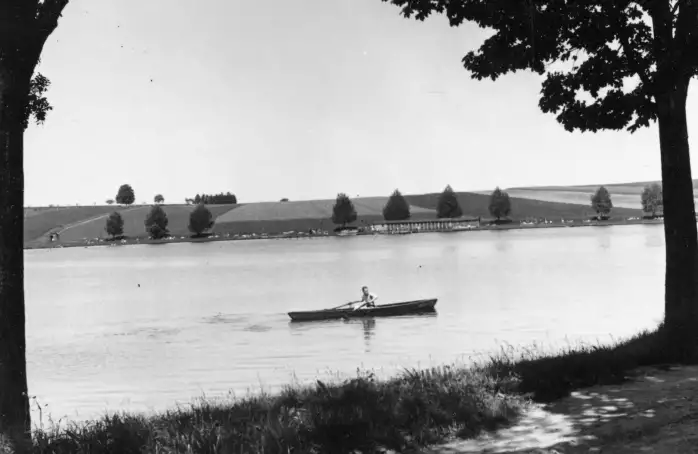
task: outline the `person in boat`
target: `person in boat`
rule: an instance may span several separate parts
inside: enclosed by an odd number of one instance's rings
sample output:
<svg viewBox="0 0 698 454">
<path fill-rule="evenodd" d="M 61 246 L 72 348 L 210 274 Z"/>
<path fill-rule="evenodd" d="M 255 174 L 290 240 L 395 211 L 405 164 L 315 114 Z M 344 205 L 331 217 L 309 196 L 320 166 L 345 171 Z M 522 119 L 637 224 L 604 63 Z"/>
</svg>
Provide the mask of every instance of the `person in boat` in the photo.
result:
<svg viewBox="0 0 698 454">
<path fill-rule="evenodd" d="M 355 306 L 353 310 L 357 310 L 365 307 L 370 308 L 375 308 L 375 302 L 378 298 L 376 295 L 370 292 L 367 286 L 363 286 L 362 289 L 362 299 L 355 303 L 360 303 Z"/>
</svg>

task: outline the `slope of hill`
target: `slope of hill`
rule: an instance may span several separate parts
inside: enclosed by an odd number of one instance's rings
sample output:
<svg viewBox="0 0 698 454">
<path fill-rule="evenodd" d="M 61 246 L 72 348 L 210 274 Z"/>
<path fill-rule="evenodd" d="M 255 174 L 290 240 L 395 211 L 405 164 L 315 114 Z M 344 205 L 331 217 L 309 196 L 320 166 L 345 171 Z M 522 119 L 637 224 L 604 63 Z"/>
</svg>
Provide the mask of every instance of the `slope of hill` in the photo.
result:
<svg viewBox="0 0 698 454">
<path fill-rule="evenodd" d="M 24 242 L 33 241 L 51 232 L 59 230 L 69 225 L 104 215 L 115 211 L 120 211 L 121 207 L 107 206 L 82 206 L 78 207 L 69 207 L 25 208 L 24 229 Z"/>
<path fill-rule="evenodd" d="M 100 217 L 75 224 L 64 229 L 60 233 L 61 242 L 68 242 L 79 241 L 84 239 L 107 238 L 105 227 L 107 213 Z M 168 228 L 173 236 L 187 236 L 191 234 L 188 229 L 189 215 L 194 208 L 194 205 L 164 205 L 163 208 L 168 218 Z M 144 223 L 151 206 L 140 206 L 134 208 L 120 211 L 124 222 L 124 235 L 131 237 L 141 237 L 146 236 Z M 226 213 L 238 207 L 240 205 L 209 205 L 208 208 L 212 213 L 214 219 L 221 214 Z"/>
<path fill-rule="evenodd" d="M 510 196 L 514 197 L 551 202 L 584 204 L 588 205 L 591 197 L 600 185 L 581 185 L 577 186 L 552 186 L 524 187 L 510 188 L 506 190 Z M 645 186 L 654 183 L 661 183 L 657 181 L 649 181 L 645 182 L 638 182 L 619 184 L 610 184 L 604 185 L 610 192 L 614 206 L 618 208 L 624 208 L 641 209 L 641 203 L 640 196 Z M 698 180 L 693 180 L 694 194 L 694 198 L 698 200 Z M 482 191 L 483 195 L 488 192 Z"/>
<path fill-rule="evenodd" d="M 515 197 L 510 191 L 512 209 L 511 218 L 517 220 L 529 217 L 555 219 L 585 219 L 593 213 L 588 203 L 580 204 L 564 203 L 552 201 L 546 201 Z M 489 209 L 489 194 L 483 194 L 459 192 L 457 196 L 460 205 L 465 215 L 476 217 L 490 218 Z M 411 205 L 435 209 L 440 193 L 418 195 L 410 195 L 404 196 Z M 613 211 L 613 216 L 624 217 L 637 216 L 642 213 L 636 209 L 618 208 Z"/>
<path fill-rule="evenodd" d="M 288 202 L 266 202 L 232 205 L 209 205 L 215 220 L 214 232 L 238 233 L 249 232 L 279 233 L 289 231 L 307 231 L 311 229 L 333 230 L 334 226 L 331 221 L 334 199 Z M 115 210 L 120 212 L 124 220 L 124 234 L 130 237 L 146 237 L 144 221 L 150 206 L 140 206 L 125 208 L 110 206 L 94 206 L 90 207 L 25 208 L 25 246 L 34 246 L 48 242 L 48 232 L 60 232 L 62 242 L 71 242 L 108 237 L 104 230 L 106 216 Z M 589 191 L 596 186 L 578 186 L 574 187 L 521 188 L 508 190 L 512 198 L 512 218 L 516 220 L 528 218 L 567 219 L 584 219 L 593 213 L 589 205 Z M 639 203 L 639 192 L 645 183 L 632 183 L 627 185 L 607 186 L 620 188 L 611 192 L 616 207 L 613 212 L 614 217 L 640 216 Z M 382 210 L 389 197 L 362 197 L 353 199 L 358 217 L 356 224 L 379 222 L 383 220 Z M 411 207 L 412 219 L 435 219 L 439 193 L 404 195 Z M 457 196 L 465 216 L 489 218 L 488 208 L 489 194 L 460 192 Z M 169 220 L 169 229 L 174 236 L 189 236 L 188 219 L 193 205 L 163 205 Z M 623 209 L 625 202 L 630 207 Z M 638 201 L 633 204 L 631 199 Z M 623 197 L 629 198 L 624 202 Z"/>
</svg>

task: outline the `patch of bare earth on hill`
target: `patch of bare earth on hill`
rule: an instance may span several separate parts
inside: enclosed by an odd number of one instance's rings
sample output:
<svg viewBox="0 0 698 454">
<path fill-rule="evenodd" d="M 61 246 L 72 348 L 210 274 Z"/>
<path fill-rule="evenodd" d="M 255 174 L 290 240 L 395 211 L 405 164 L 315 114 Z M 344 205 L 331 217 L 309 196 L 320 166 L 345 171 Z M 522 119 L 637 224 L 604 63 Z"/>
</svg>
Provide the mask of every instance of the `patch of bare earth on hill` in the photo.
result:
<svg viewBox="0 0 698 454">
<path fill-rule="evenodd" d="M 649 368 L 638 370 L 631 381 L 621 385 L 589 388 L 548 405 L 532 405 L 519 420 L 509 427 L 468 440 L 457 440 L 426 450 L 425 454 L 486 453 L 614 453 L 624 454 L 649 453 L 673 454 L 698 453 L 698 366 L 669 368 L 662 370 Z"/>
</svg>

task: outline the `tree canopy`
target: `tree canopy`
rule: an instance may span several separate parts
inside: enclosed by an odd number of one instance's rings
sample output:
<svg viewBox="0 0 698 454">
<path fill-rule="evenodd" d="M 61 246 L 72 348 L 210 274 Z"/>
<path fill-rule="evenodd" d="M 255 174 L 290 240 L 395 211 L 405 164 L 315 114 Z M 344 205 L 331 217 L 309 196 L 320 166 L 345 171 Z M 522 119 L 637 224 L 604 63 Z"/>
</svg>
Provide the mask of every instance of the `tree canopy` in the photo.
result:
<svg viewBox="0 0 698 454">
<path fill-rule="evenodd" d="M 158 204 L 163 203 L 164 203 L 164 199 L 165 200 L 162 194 L 158 194 L 154 196 L 154 203 Z"/>
<path fill-rule="evenodd" d="M 335 224 L 344 226 L 357 220 L 357 213 L 351 199 L 344 193 L 338 193 L 333 209 L 331 220 Z"/>
<path fill-rule="evenodd" d="M 144 222 L 147 231 L 153 239 L 159 239 L 163 238 L 169 235 L 168 224 L 168 218 L 162 206 L 158 205 L 153 205 Z"/>
<path fill-rule="evenodd" d="M 491 215 L 497 218 L 497 220 L 503 217 L 508 217 L 511 212 L 511 202 L 508 193 L 502 190 L 497 186 L 491 195 L 488 208 Z"/>
<path fill-rule="evenodd" d="M 113 238 L 123 235 L 124 231 L 123 229 L 124 223 L 122 216 L 117 212 L 112 212 L 107 218 L 105 228 L 106 233 L 110 235 Z"/>
<path fill-rule="evenodd" d="M 115 199 L 118 204 L 125 205 L 132 205 L 135 201 L 135 194 L 133 188 L 128 184 L 123 184 L 119 189 Z"/>
<path fill-rule="evenodd" d="M 389 198 L 383 209 L 383 216 L 386 221 L 395 221 L 408 220 L 411 216 L 409 203 L 407 201 L 397 188 Z"/>
<path fill-rule="evenodd" d="M 463 213 L 458 201 L 457 197 L 450 185 L 447 185 L 443 192 L 440 195 L 437 202 L 437 218 L 457 218 L 463 216 Z"/>
<path fill-rule="evenodd" d="M 602 215 L 609 215 L 613 207 L 611 196 L 609 192 L 604 186 L 600 186 L 597 190 L 591 197 L 591 207 L 597 214 Z"/>
<path fill-rule="evenodd" d="M 199 203 L 190 214 L 188 228 L 195 236 L 199 236 L 207 230 L 213 227 L 214 223 L 211 211 L 202 203 Z"/>
<path fill-rule="evenodd" d="M 654 183 L 644 187 L 641 196 L 641 202 L 644 213 L 651 213 L 654 217 L 657 212 L 663 210 L 663 198 L 662 187 L 659 183 Z"/>
<path fill-rule="evenodd" d="M 238 204 L 237 199 L 235 195 L 230 192 L 225 193 L 221 193 L 217 194 L 198 194 L 192 199 L 194 203 L 198 205 L 199 203 L 210 204 Z"/>
<path fill-rule="evenodd" d="M 403 16 L 423 20 L 433 13 L 444 13 L 453 27 L 469 21 L 495 32 L 478 49 L 468 52 L 462 60 L 464 67 L 478 80 L 486 78 L 494 80 L 508 73 L 527 69 L 544 76 L 539 106 L 543 112 L 557 114 L 557 120 L 567 130 L 594 131 L 605 129 L 617 130 L 627 128 L 631 133 L 657 119 L 658 107 L 655 97 L 672 88 L 674 80 L 687 86 L 690 78 L 698 73 L 698 3 L 689 1 L 653 1 L 601 0 L 581 2 L 546 0 L 509 1 L 471 0 L 381 0 L 401 7 Z M 582 91 L 587 99 L 578 96 Z"/>
</svg>

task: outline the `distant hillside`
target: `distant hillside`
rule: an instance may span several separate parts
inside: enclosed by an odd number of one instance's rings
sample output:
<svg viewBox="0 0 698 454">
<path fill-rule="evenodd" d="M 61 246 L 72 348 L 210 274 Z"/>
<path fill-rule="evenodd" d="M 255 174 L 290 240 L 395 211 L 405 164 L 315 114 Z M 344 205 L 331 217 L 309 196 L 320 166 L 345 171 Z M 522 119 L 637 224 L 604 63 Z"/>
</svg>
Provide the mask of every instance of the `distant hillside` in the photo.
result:
<svg viewBox="0 0 698 454">
<path fill-rule="evenodd" d="M 310 229 L 332 230 L 334 226 L 331 221 L 333 199 L 285 202 L 267 202 L 231 205 L 209 205 L 215 220 L 214 232 L 227 232 L 231 233 L 254 232 L 279 233 L 289 231 L 306 231 Z M 46 243 L 50 232 L 59 232 L 63 242 L 69 242 L 108 237 L 104 228 L 107 215 L 114 211 L 120 212 L 124 220 L 125 235 L 132 237 L 146 237 L 144 222 L 150 206 L 121 207 L 117 206 L 87 206 L 89 207 L 25 208 L 24 246 L 35 246 Z M 512 219 L 517 220 L 531 217 L 552 219 L 585 219 L 592 214 L 588 195 L 582 187 L 571 188 L 529 189 L 525 188 L 509 190 L 512 200 Z M 357 224 L 378 222 L 383 219 L 382 210 L 389 197 L 359 197 L 352 199 L 358 214 Z M 404 195 L 412 209 L 412 219 L 435 219 L 439 193 Z M 488 210 L 489 194 L 460 192 L 457 196 L 465 216 L 490 218 Z M 169 218 L 169 228 L 172 234 L 178 236 L 190 235 L 187 228 L 189 214 L 194 207 L 190 205 L 162 205 Z M 613 210 L 613 217 L 628 217 L 640 215 L 640 210 L 620 207 Z M 639 195 L 623 195 L 611 189 L 614 205 L 619 206 L 619 198 L 626 197 L 639 200 Z M 578 203 L 563 203 L 575 199 Z M 546 200 L 542 197 L 552 198 L 557 200 Z"/>
<path fill-rule="evenodd" d="M 584 204 L 589 204 L 591 197 L 600 185 L 581 185 L 577 186 L 550 186 L 510 188 L 506 190 L 511 196 L 539 201 Z M 645 186 L 654 183 L 661 183 L 657 181 L 647 181 L 645 182 L 638 182 L 618 184 L 605 184 L 611 195 L 614 206 L 618 208 L 622 208 L 641 209 L 641 203 L 640 196 Z M 693 180 L 694 194 L 694 198 L 698 198 L 698 180 Z"/>
<path fill-rule="evenodd" d="M 589 203 L 578 204 L 544 201 L 515 197 L 510 191 L 512 209 L 511 218 L 516 219 L 522 219 L 528 217 L 555 219 L 579 219 L 586 218 L 593 213 Z M 477 217 L 490 218 L 489 209 L 489 194 L 458 192 L 457 197 L 460 205 L 465 215 Z M 435 209 L 440 193 L 418 195 L 406 195 L 405 197 L 411 205 Z M 613 215 L 621 217 L 636 216 L 640 214 L 640 210 L 620 208 L 613 211 Z"/>
</svg>

